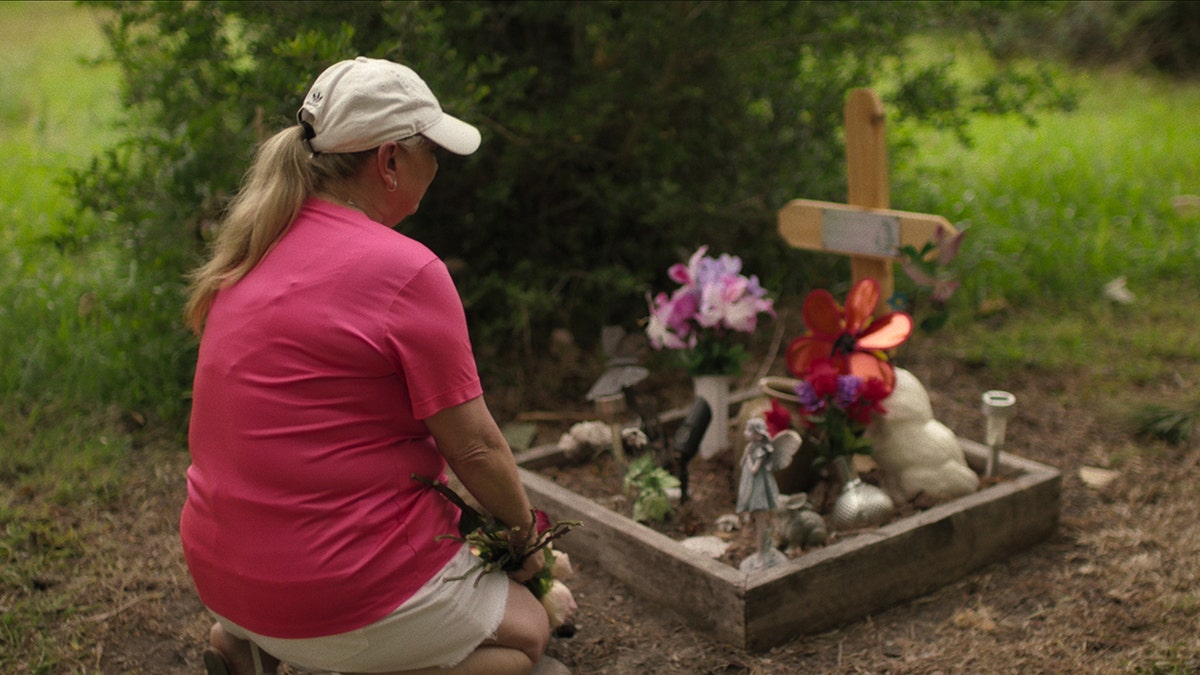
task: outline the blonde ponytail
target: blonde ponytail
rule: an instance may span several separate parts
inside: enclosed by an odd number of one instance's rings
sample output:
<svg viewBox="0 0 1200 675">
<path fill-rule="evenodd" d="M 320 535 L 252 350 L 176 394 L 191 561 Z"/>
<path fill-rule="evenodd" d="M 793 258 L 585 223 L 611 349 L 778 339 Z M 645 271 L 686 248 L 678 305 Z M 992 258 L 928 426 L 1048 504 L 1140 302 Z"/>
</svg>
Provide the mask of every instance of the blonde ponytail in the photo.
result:
<svg viewBox="0 0 1200 675">
<path fill-rule="evenodd" d="M 209 260 L 189 275 L 191 286 L 185 310 L 185 322 L 194 333 L 200 334 L 214 298 L 221 288 L 239 281 L 261 261 L 285 232 L 311 194 L 344 181 L 360 169 L 364 161 L 375 153 L 374 149 L 352 154 L 311 155 L 305 143 L 303 127 L 297 125 L 278 132 L 259 147 L 240 191 L 227 208 L 226 215 L 218 230 Z"/>
</svg>

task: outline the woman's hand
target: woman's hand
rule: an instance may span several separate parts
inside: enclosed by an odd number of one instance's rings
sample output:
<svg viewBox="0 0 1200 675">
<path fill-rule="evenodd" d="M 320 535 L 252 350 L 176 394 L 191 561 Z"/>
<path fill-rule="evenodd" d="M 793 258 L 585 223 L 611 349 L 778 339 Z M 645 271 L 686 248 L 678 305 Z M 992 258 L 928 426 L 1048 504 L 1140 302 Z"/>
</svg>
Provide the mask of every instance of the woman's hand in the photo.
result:
<svg viewBox="0 0 1200 675">
<path fill-rule="evenodd" d="M 545 556 L 541 550 L 539 550 L 525 558 L 521 568 L 509 572 L 509 577 L 518 583 L 523 583 L 531 579 L 541 571 L 545 564 Z"/>
</svg>

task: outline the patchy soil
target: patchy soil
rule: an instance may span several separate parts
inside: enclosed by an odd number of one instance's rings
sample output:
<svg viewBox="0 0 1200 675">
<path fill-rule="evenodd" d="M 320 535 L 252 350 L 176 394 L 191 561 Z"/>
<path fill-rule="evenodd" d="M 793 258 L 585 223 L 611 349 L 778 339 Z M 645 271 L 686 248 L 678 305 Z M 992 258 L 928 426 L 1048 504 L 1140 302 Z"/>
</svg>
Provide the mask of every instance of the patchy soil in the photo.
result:
<svg viewBox="0 0 1200 675">
<path fill-rule="evenodd" d="M 735 451 L 729 451 L 708 460 L 695 459 L 688 464 L 689 487 L 687 500 L 677 504 L 663 521 L 646 521 L 644 525 L 677 541 L 693 537 L 714 536 L 729 546 L 717 560 L 735 568 L 748 556 L 756 552 L 760 544 L 757 531 L 749 514 L 737 514 L 735 509 L 739 467 L 734 466 Z M 583 463 L 564 464 L 540 469 L 539 473 L 578 494 L 632 520 L 636 493 L 624 490 L 623 471 L 609 452 L 604 452 Z M 837 481 L 823 471 L 804 486 L 811 505 L 827 519 L 841 489 Z M 913 503 L 899 503 L 888 522 L 908 516 L 934 505 L 933 500 L 922 500 L 920 506 Z M 827 546 L 874 528 L 840 532 L 828 526 Z M 867 460 L 862 463 L 864 471 L 860 476 L 867 484 L 880 485 L 878 470 Z M 803 555 L 805 551 L 797 549 L 787 552 L 788 558 Z M 718 522 L 731 520 L 737 523 L 732 529 Z M 773 522 L 777 532 L 782 532 L 783 522 Z"/>
<path fill-rule="evenodd" d="M 976 405 L 981 392 L 998 387 L 1015 393 L 1019 411 L 1008 428 L 1008 450 L 1063 470 L 1063 500 L 1060 525 L 1052 538 L 920 598 L 823 634 L 803 636 L 764 653 L 750 653 L 719 644 L 651 603 L 644 602 L 585 560 L 573 560 L 578 575 L 570 583 L 580 606 L 574 638 L 553 640 L 549 652 L 579 673 L 709 673 L 718 674 L 869 673 L 1200 673 L 1200 501 L 1196 497 L 1197 453 L 1190 449 L 1134 440 L 1116 413 L 1095 401 L 1096 380 L 1087 374 L 1027 372 L 1002 382 L 990 378 L 985 367 L 946 355 L 913 351 L 903 361 L 929 388 L 937 417 L 967 438 L 982 439 L 983 422 Z M 37 579 L 26 592 L 69 591 L 73 607 L 61 611 L 58 664 L 51 672 L 34 668 L 41 655 L 29 654 L 23 672 L 202 673 L 200 655 L 210 620 L 194 595 L 177 543 L 177 518 L 184 495 L 185 450 L 158 440 L 134 452 L 120 496 L 102 503 L 86 499 L 56 507 L 55 516 L 74 524 L 82 552 L 70 577 Z M 1090 487 L 1079 478 L 1083 467 L 1116 469 L 1118 478 L 1106 487 Z M 0 596 L 0 611 L 11 600 Z M 506 407 L 493 405 L 502 419 Z M 538 441 L 551 442 L 557 430 Z"/>
<path fill-rule="evenodd" d="M 741 526 L 731 531 L 721 531 L 716 527 L 717 519 L 735 513 L 736 489 L 736 475 L 729 459 L 730 453 L 723 453 L 711 461 L 695 460 L 689 464 L 689 500 L 677 506 L 663 521 L 648 521 L 644 525 L 676 540 L 705 535 L 717 536 L 729 543 L 729 548 L 720 560 L 733 566 L 756 549 L 752 527 Z M 623 469 L 617 465 L 611 453 L 605 452 L 582 464 L 551 467 L 539 470 L 541 474 L 572 491 L 632 520 L 635 495 L 624 491 L 622 481 Z"/>
</svg>

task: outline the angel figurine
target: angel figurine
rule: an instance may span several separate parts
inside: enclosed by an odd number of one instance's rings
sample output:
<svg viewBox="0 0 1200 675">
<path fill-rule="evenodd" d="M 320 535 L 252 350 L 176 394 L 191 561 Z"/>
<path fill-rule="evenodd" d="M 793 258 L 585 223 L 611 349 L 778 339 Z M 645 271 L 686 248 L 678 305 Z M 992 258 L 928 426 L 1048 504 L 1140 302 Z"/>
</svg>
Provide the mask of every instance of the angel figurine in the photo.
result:
<svg viewBox="0 0 1200 675">
<path fill-rule="evenodd" d="M 759 550 L 742 561 L 739 567 L 744 573 L 767 568 L 786 561 L 786 557 L 775 548 L 771 515 L 778 505 L 780 495 L 774 472 L 787 468 L 802 443 L 801 437 L 795 430 L 787 429 L 771 438 L 765 420 L 756 417 L 747 421 L 744 433 L 747 443 L 742 460 L 742 469 L 739 483 L 736 510 L 740 513 L 751 513 L 756 534 L 760 537 Z"/>
</svg>

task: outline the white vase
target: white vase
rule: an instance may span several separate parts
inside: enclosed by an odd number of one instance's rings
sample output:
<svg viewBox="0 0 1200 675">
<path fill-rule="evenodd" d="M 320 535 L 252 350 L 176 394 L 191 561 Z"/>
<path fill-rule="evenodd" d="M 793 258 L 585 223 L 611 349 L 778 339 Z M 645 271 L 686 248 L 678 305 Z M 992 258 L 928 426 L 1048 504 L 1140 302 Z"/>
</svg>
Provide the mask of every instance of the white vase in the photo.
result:
<svg viewBox="0 0 1200 675">
<path fill-rule="evenodd" d="M 711 459 L 729 447 L 729 402 L 732 377 L 728 375 L 693 375 L 694 391 L 697 398 L 703 398 L 708 404 L 712 413 L 711 421 L 701 441 L 699 454 L 702 459 Z"/>
</svg>

